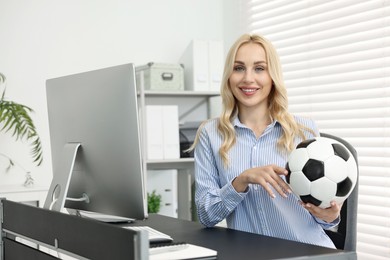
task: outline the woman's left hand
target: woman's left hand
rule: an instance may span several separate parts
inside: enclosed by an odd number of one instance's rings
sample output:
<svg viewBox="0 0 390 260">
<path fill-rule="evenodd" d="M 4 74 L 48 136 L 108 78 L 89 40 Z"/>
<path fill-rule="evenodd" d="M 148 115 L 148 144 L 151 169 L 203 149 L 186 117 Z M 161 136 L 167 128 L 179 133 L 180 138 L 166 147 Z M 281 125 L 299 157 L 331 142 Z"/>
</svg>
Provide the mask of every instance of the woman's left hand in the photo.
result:
<svg viewBox="0 0 390 260">
<path fill-rule="evenodd" d="M 309 203 L 306 203 L 300 202 L 303 207 L 309 211 L 312 215 L 329 223 L 333 222 L 335 220 L 339 217 L 342 204 L 338 204 L 334 201 L 330 202 L 331 206 L 327 208 L 321 208 Z"/>
</svg>

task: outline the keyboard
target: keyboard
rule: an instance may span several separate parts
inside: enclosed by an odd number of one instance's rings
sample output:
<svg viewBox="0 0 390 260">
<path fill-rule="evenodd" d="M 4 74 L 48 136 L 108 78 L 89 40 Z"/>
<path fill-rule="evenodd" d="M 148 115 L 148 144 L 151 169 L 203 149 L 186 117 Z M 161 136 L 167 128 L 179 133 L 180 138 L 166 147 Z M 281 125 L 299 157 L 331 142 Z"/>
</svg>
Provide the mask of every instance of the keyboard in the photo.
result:
<svg viewBox="0 0 390 260">
<path fill-rule="evenodd" d="M 123 228 L 126 228 L 132 230 L 138 231 L 140 230 L 144 230 L 148 232 L 149 240 L 149 242 L 169 242 L 173 241 L 173 238 L 170 236 L 157 230 L 152 228 L 148 226 L 127 226 Z"/>
<path fill-rule="evenodd" d="M 149 250 L 149 254 L 151 255 L 164 253 L 176 251 L 185 249 L 189 247 L 189 244 L 188 244 L 184 242 L 174 242 L 176 243 L 171 242 L 169 243 L 163 243 L 151 244 Z"/>
<path fill-rule="evenodd" d="M 218 254 L 215 250 L 208 248 L 191 244 L 189 243 L 181 242 L 177 243 L 173 242 L 174 243 L 165 243 L 151 244 L 149 250 L 149 260 L 171 260 L 182 259 L 180 260 L 187 259 L 217 259 Z"/>
</svg>

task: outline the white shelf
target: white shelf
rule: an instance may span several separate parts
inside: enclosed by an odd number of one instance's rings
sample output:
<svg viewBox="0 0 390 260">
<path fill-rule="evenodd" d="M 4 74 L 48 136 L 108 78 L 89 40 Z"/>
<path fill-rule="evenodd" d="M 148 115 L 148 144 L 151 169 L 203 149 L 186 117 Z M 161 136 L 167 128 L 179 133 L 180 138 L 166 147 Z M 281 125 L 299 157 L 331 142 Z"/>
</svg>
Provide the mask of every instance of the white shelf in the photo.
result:
<svg viewBox="0 0 390 260">
<path fill-rule="evenodd" d="M 147 96 L 152 97 L 150 96 L 163 97 L 165 96 L 170 97 L 207 97 L 218 96 L 220 95 L 219 91 L 190 91 L 186 90 L 170 91 L 163 91 L 149 90 L 145 90 L 143 95 Z M 140 95 L 139 92 L 138 95 Z"/>
<path fill-rule="evenodd" d="M 147 163 L 147 169 L 150 170 L 169 169 L 185 169 L 192 168 L 194 165 L 194 158 L 181 158 L 179 159 L 171 159 L 151 160 L 147 160 L 146 165 Z"/>
</svg>

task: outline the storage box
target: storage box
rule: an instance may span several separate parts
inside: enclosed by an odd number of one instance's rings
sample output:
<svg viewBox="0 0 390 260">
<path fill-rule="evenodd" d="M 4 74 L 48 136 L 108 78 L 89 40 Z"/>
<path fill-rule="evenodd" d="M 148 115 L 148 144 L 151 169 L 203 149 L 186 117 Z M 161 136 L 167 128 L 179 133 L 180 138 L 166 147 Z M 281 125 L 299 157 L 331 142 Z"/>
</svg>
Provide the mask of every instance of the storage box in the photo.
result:
<svg viewBox="0 0 390 260">
<path fill-rule="evenodd" d="M 219 91 L 222 79 L 224 62 L 223 43 L 222 41 L 214 40 L 206 41 L 208 40 L 194 40 L 188 45 L 179 61 L 180 63 L 184 64 L 185 70 L 185 87 L 187 90 L 202 91 Z"/>
<path fill-rule="evenodd" d="M 146 142 L 147 146 L 146 153 L 147 159 L 155 160 L 164 159 L 175 159 L 180 158 L 179 121 L 178 106 L 174 105 L 148 105 L 145 107 L 146 111 Z"/>
<path fill-rule="evenodd" d="M 143 71 L 144 81 L 144 90 L 184 90 L 184 66 L 180 64 L 176 64 L 156 63 L 151 62 L 146 65 L 136 67 L 136 74 L 137 86 L 140 87 L 140 79 L 141 71 Z"/>
</svg>

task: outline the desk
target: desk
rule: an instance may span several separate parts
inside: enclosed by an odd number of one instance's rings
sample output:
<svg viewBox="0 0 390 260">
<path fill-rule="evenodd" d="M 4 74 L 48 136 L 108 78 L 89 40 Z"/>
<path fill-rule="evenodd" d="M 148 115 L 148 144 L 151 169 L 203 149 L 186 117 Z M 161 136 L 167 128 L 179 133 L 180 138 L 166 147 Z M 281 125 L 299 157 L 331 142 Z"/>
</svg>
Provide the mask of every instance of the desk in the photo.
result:
<svg viewBox="0 0 390 260">
<path fill-rule="evenodd" d="M 301 243 L 259 235 L 218 227 L 208 228 L 204 228 L 200 223 L 177 219 L 156 214 L 150 214 L 149 219 L 142 221 L 136 221 L 134 225 L 147 225 L 172 236 L 175 241 L 181 241 L 210 248 L 218 251 L 218 259 L 227 260 L 231 260 L 243 259 L 247 260 L 254 259 L 287 259 L 285 258 L 297 259 L 356 259 L 356 252 L 350 252 L 332 249 Z"/>
</svg>

